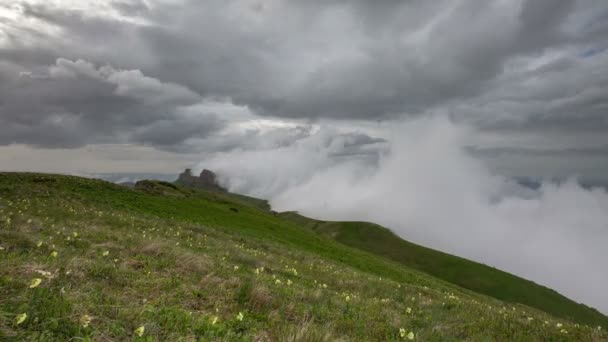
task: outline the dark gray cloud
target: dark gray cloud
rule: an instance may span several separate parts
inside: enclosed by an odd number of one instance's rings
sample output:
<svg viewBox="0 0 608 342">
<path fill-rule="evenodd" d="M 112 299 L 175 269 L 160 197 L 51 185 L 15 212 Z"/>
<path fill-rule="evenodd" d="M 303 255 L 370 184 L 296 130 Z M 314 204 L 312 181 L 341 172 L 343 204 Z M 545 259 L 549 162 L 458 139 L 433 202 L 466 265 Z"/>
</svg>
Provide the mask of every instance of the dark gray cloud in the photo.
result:
<svg viewBox="0 0 608 342">
<path fill-rule="evenodd" d="M 541 133 L 558 129 L 579 131 L 608 129 L 606 111 L 608 27 L 604 19 L 608 13 L 608 4 L 595 0 L 569 0 L 557 2 L 546 0 L 492 1 L 350 1 L 339 0 L 302 2 L 275 0 L 203 1 L 155 1 L 123 0 L 109 1 L 103 6 L 24 0 L 12 5 L 0 5 L 19 15 L 3 21 L 3 37 L 0 44 L 0 74 L 3 90 L 0 99 L 3 123 L 12 133 L 3 135 L 2 143 L 16 142 L 67 146 L 118 138 L 179 150 L 188 139 L 202 139 L 224 127 L 222 113 L 202 119 L 190 112 L 185 116 L 178 108 L 211 98 L 220 98 L 251 110 L 255 115 L 296 119 L 384 120 L 437 111 L 447 111 L 456 119 L 490 130 L 529 129 Z M 121 94 L 116 80 L 94 78 L 80 70 L 79 78 L 62 79 L 37 77 L 62 61 L 81 61 L 98 69 L 106 66 L 119 71 L 122 83 L 137 80 L 167 85 L 160 94 L 147 86 Z M 175 97 L 177 89 L 188 89 L 192 97 Z M 218 145 L 231 146 L 239 143 L 229 141 Z M 98 134 L 90 134 L 92 126 Z"/>
<path fill-rule="evenodd" d="M 127 16 L 140 16 L 144 15 L 148 12 L 150 8 L 144 1 L 138 0 L 120 0 L 111 2 L 112 7 L 113 7 L 123 14 Z"/>
<path fill-rule="evenodd" d="M 16 74 L 8 72 L 2 73 L 0 108 L 0 144 L 20 143 L 54 147 L 77 147 L 88 143 L 139 142 L 168 149 L 190 138 L 202 137 L 221 127 L 223 122 L 213 113 L 188 113 L 187 107 L 199 103 L 201 99 L 199 95 L 187 88 L 173 83 L 164 83 L 144 75 L 138 70 L 120 70 L 107 66 L 98 67 L 83 60 L 73 61 L 59 58 L 54 65 L 31 72 L 20 71 Z"/>
</svg>

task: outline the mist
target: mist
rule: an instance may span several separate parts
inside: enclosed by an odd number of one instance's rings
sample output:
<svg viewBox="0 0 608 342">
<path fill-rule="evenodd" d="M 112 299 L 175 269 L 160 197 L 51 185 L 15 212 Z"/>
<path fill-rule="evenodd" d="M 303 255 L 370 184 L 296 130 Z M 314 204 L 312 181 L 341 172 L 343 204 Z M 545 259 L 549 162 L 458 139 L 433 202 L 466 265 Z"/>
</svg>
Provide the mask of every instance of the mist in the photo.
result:
<svg viewBox="0 0 608 342">
<path fill-rule="evenodd" d="M 291 145 L 274 148 L 232 151 L 214 154 L 198 165 L 218 172 L 222 183 L 232 191 L 268 199 L 276 211 L 295 210 L 306 216 L 328 220 L 370 221 L 388 227 L 404 239 L 496 267 L 552 288 L 573 299 L 608 313 L 608 296 L 605 291 L 608 275 L 605 264 L 608 257 L 608 194 L 604 188 L 582 188 L 575 178 L 559 183 L 544 181 L 538 189 L 525 188 L 507 177 L 490 172 L 485 163 L 467 152 L 467 137 L 473 132 L 473 128 L 456 124 L 445 117 L 413 119 L 393 125 L 389 139 L 371 153 L 342 153 L 349 142 L 325 126 Z"/>
</svg>

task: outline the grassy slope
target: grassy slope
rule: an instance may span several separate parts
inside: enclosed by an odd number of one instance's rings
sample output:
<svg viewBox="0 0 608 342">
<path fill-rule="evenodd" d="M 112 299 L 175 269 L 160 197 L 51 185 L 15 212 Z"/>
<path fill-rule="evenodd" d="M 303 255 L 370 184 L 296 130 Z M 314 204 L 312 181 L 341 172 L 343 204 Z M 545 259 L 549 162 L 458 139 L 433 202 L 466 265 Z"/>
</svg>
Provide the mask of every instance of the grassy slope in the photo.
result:
<svg viewBox="0 0 608 342">
<path fill-rule="evenodd" d="M 519 303 L 534 307 L 559 317 L 592 324 L 608 324 L 608 319 L 596 310 L 575 302 L 561 295 L 555 291 L 527 280 L 485 265 L 408 242 L 400 238 L 387 228 L 369 222 L 341 222 L 321 221 L 308 218 L 293 212 L 280 213 L 281 217 L 349 246 L 383 256 L 413 268 L 479 293 L 485 294 L 505 301 Z"/>
<path fill-rule="evenodd" d="M 226 195 L 186 189 L 156 182 L 135 190 L 100 181 L 64 176 L 0 173 L 0 339 L 66 340 L 75 337 L 103 340 L 138 338 L 134 332 L 137 327 L 144 326 L 143 340 L 335 340 L 398 340 L 400 327 L 413 332 L 418 340 L 603 340 L 608 338 L 603 330 L 558 319 L 526 306 L 509 304 L 465 290 L 380 257 L 338 243 L 260 209 L 258 202 Z M 35 277 L 43 280 L 38 287 L 28 287 Z M 20 324 L 15 321 L 22 312 L 28 317 Z M 87 316 L 92 319 L 89 325 L 82 324 Z"/>
</svg>

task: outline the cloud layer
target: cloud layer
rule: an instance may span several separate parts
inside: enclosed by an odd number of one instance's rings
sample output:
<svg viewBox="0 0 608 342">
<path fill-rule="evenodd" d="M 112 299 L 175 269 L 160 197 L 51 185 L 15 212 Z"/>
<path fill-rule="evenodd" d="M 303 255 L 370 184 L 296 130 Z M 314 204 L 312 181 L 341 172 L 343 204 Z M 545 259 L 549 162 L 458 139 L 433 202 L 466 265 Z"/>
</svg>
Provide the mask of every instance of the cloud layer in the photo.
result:
<svg viewBox="0 0 608 342">
<path fill-rule="evenodd" d="M 562 133 L 573 135 L 569 148 L 581 148 L 581 143 L 606 150 L 608 137 L 599 142 L 593 139 L 608 130 L 606 117 L 608 84 L 608 24 L 608 6 L 602 0 L 570 0 L 557 2 L 546 0 L 486 1 L 463 0 L 451 1 L 356 1 L 218 0 L 202 1 L 186 0 L 54 1 L 25 0 L 0 5 L 2 31 L 0 38 L 0 117 L 5 128 L 0 144 L 19 143 L 52 146 L 75 146 L 120 138 L 180 152 L 186 140 L 200 138 L 221 128 L 221 122 L 234 120 L 226 113 L 180 113 L 181 108 L 199 101 L 222 101 L 246 108 L 254 115 L 275 118 L 306 120 L 328 119 L 376 121 L 439 111 L 449 113 L 455 120 L 481 127 L 503 139 L 521 130 L 544 138 L 543 144 L 559 143 Z M 47 75 L 48 70 L 70 68 L 70 75 Z M 110 78 L 98 78 L 103 69 L 117 73 Z M 102 127 L 97 135 L 90 127 Z"/>
</svg>

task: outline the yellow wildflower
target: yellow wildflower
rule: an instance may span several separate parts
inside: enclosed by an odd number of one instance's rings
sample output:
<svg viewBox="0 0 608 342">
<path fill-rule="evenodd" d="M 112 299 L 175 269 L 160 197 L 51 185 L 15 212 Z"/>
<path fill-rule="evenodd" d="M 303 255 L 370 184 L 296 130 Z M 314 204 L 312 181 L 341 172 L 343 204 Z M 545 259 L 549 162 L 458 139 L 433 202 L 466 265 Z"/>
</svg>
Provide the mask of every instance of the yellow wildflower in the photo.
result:
<svg viewBox="0 0 608 342">
<path fill-rule="evenodd" d="M 51 257 L 56 258 L 58 256 L 58 252 L 56 251 L 52 251 L 50 255 Z"/>
<path fill-rule="evenodd" d="M 109 251 L 107 250 L 103 252 L 102 255 L 103 256 L 108 256 L 109 255 Z"/>
<path fill-rule="evenodd" d="M 31 282 L 29 288 L 35 288 L 39 286 L 41 284 L 42 280 L 43 279 L 37 278 L 33 278 Z"/>
<path fill-rule="evenodd" d="M 145 326 L 141 325 L 143 326 L 141 326 L 136 329 L 135 329 L 134 333 L 140 337 L 143 336 L 143 335 L 145 331 Z"/>
<path fill-rule="evenodd" d="M 92 320 L 92 317 L 87 314 L 85 314 L 80 318 L 80 322 L 84 328 L 88 327 Z"/>
<path fill-rule="evenodd" d="M 414 333 L 410 331 L 407 335 L 407 339 L 409 340 L 413 340 L 415 338 L 415 334 Z"/>
<path fill-rule="evenodd" d="M 239 312 L 237 316 L 237 320 L 242 321 L 244 317 L 243 313 L 241 312 Z"/>
<path fill-rule="evenodd" d="M 43 243 L 42 241 L 38 241 L 36 245 L 37 247 L 41 247 Z"/>
<path fill-rule="evenodd" d="M 216 317 L 215 315 L 212 321 L 212 325 L 215 325 L 217 323 L 218 319 L 217 315 Z"/>
<path fill-rule="evenodd" d="M 406 308 L 406 313 L 409 314 L 413 313 L 412 312 L 412 309 L 409 307 Z"/>
<path fill-rule="evenodd" d="M 27 313 L 22 313 L 18 315 L 17 315 L 15 320 L 15 324 L 18 325 L 22 324 L 27 318 Z"/>
<path fill-rule="evenodd" d="M 406 336 L 406 330 L 404 328 L 400 328 L 399 330 L 399 334 L 401 338 L 405 338 Z"/>
<path fill-rule="evenodd" d="M 558 328 L 560 328 L 564 325 L 561 323 L 557 323 L 556 326 Z"/>
<path fill-rule="evenodd" d="M 36 272 L 50 279 L 53 277 L 52 273 L 47 271 L 41 270 L 36 270 Z"/>
</svg>

